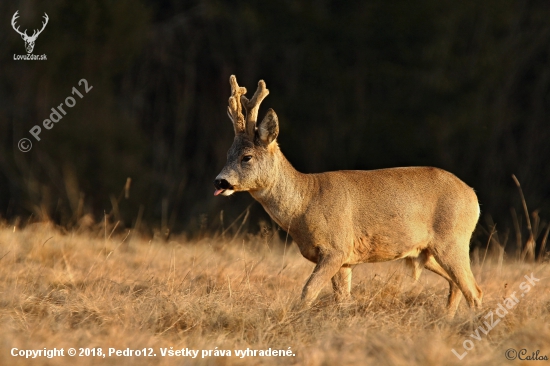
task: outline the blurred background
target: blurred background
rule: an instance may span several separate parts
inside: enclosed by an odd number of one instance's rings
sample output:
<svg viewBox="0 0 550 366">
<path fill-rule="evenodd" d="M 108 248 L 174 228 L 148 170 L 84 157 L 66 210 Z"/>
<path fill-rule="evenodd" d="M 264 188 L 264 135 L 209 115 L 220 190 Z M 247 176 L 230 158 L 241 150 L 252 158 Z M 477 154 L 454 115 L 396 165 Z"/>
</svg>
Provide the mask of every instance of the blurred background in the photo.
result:
<svg viewBox="0 0 550 366">
<path fill-rule="evenodd" d="M 0 1 L 0 217 L 7 221 L 51 220 L 70 229 L 83 223 L 81 219 L 116 222 L 126 229 L 140 223 L 143 231 L 169 230 L 192 234 L 226 227 L 250 206 L 249 230 L 254 231 L 267 216 L 247 193 L 227 198 L 214 197 L 212 181 L 225 164 L 226 152 L 233 140 L 233 128 L 226 114 L 230 75 L 235 73 L 240 84 L 253 93 L 259 79 L 264 79 L 270 92 L 260 111 L 260 118 L 270 106 L 280 116 L 280 148 L 298 170 L 309 173 L 345 169 L 368 169 L 417 165 L 435 166 L 451 171 L 476 190 L 482 208 L 482 226 L 496 225 L 499 231 L 527 230 L 521 200 L 511 175 L 515 174 L 521 183 L 530 212 L 542 218 L 538 232 L 550 216 L 550 2 L 544 1 L 475 0 L 363 1 L 219 1 L 55 0 L 47 1 Z M 69 96 L 83 77 L 93 87 L 50 131 L 42 127 L 39 143 L 28 132 Z M 34 55 L 47 54 L 47 61 L 15 61 L 12 56 L 26 54 L 23 40 L 11 27 L 11 17 L 19 9 L 21 30 L 40 28 L 44 11 L 50 21 L 35 43 Z M 19 152 L 18 141 L 25 137 L 33 141 L 31 152 Z"/>
</svg>

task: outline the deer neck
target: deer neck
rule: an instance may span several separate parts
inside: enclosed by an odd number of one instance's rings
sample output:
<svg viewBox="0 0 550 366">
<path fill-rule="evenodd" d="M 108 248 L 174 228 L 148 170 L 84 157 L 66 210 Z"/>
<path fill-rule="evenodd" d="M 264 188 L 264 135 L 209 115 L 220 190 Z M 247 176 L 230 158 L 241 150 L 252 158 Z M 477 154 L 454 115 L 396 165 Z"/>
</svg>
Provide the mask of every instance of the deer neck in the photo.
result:
<svg viewBox="0 0 550 366">
<path fill-rule="evenodd" d="M 292 222 L 300 217 L 306 209 L 307 205 L 313 194 L 312 188 L 314 183 L 309 175 L 298 172 L 285 157 L 277 147 L 276 156 L 276 163 L 268 181 L 263 188 L 249 192 L 253 198 L 258 201 L 277 224 L 287 231 L 292 227 Z"/>
</svg>

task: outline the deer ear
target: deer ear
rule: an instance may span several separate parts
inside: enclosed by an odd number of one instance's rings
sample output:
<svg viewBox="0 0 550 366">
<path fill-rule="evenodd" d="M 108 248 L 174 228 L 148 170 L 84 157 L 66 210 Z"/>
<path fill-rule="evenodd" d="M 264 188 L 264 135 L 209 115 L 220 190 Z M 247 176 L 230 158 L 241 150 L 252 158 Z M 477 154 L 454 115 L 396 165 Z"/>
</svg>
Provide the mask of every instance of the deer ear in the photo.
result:
<svg viewBox="0 0 550 366">
<path fill-rule="evenodd" d="M 264 145 L 268 145 L 274 141 L 277 137 L 279 132 L 279 127 L 278 118 L 274 110 L 270 108 L 267 113 L 263 120 L 259 123 L 257 132 L 259 139 Z"/>
</svg>

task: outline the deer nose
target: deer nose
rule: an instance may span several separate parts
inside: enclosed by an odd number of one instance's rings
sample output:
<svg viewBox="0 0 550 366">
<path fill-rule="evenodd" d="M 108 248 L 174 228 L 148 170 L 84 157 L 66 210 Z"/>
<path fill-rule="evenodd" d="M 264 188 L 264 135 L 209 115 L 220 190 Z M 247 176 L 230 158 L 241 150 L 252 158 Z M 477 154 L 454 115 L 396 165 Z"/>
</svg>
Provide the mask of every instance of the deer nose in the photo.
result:
<svg viewBox="0 0 550 366">
<path fill-rule="evenodd" d="M 231 186 L 227 180 L 223 179 L 216 179 L 214 182 L 214 186 L 218 189 L 229 189 Z"/>
</svg>

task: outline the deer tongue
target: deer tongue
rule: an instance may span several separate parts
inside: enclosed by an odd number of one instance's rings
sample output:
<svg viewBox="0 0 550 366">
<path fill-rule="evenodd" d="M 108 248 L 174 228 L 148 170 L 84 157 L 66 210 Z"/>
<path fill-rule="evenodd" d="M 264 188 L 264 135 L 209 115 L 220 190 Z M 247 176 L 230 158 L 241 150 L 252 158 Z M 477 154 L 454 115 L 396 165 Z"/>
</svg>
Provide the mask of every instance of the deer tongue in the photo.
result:
<svg viewBox="0 0 550 366">
<path fill-rule="evenodd" d="M 216 189 L 214 193 L 215 197 L 216 196 L 220 194 L 225 190 L 223 189 Z"/>
</svg>

